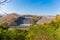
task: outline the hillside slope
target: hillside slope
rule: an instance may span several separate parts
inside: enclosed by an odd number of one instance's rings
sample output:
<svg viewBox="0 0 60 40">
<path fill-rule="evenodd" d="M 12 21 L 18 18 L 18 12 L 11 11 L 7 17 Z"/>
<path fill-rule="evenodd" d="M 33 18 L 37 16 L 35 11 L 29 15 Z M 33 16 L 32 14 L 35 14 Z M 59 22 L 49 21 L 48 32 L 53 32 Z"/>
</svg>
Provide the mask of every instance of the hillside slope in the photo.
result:
<svg viewBox="0 0 60 40">
<path fill-rule="evenodd" d="M 2 17 L 0 21 L 5 23 L 12 24 L 14 21 L 15 20 L 21 15 L 19 15 L 15 13 L 11 13 L 13 14 L 8 14 Z"/>
</svg>

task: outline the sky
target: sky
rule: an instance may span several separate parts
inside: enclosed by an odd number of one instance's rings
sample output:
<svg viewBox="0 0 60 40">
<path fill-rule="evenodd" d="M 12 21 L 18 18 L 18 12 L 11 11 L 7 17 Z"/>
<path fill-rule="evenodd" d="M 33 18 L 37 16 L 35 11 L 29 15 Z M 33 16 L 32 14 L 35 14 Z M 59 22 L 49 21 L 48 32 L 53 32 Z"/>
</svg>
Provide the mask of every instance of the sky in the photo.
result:
<svg viewBox="0 0 60 40">
<path fill-rule="evenodd" d="M 35 15 L 55 15 L 60 14 L 60 0 L 10 0 L 9 2 L 4 4 L 5 5 L 0 5 L 1 9 L 0 7 L 0 10 L 2 10 L 7 13 L 17 13 L 21 15 L 26 15 L 26 14 L 30 15 L 28 14 Z M 0 12 L 0 14 L 2 13 L 4 12 Z"/>
</svg>

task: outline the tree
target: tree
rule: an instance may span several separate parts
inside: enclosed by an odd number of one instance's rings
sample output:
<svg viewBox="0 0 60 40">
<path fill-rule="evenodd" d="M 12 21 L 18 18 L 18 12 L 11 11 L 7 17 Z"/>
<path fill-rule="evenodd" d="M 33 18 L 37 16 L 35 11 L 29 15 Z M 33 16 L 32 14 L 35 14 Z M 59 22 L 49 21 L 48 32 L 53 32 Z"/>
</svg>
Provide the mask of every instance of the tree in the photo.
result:
<svg viewBox="0 0 60 40">
<path fill-rule="evenodd" d="M 0 28 L 4 30 L 4 29 L 8 29 L 9 27 L 10 26 L 6 23 L 4 23 L 0 22 Z"/>
</svg>

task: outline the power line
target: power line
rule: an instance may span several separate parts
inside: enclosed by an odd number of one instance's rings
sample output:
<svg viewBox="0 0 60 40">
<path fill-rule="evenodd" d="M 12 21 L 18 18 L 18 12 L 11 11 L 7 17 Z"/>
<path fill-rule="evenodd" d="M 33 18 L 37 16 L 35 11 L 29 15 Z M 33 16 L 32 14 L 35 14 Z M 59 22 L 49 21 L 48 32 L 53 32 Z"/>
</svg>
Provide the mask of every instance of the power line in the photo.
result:
<svg viewBox="0 0 60 40">
<path fill-rule="evenodd" d="M 4 1 L 0 2 L 0 4 L 2 4 L 8 1 L 6 0 L 2 0 Z"/>
<path fill-rule="evenodd" d="M 7 14 L 7 11 L 6 13 L 4 9 L 3 11 L 1 7 L 0 6 L 0 11 L 5 14 Z"/>
<path fill-rule="evenodd" d="M 3 10 L 1 9 L 3 9 L 2 6 L 1 8 L 2 4 L 10 2 L 12 0 L 3 0 L 1 1 L 0 1 L 0 11 L 5 14 L 6 14 L 8 13 Z"/>
</svg>

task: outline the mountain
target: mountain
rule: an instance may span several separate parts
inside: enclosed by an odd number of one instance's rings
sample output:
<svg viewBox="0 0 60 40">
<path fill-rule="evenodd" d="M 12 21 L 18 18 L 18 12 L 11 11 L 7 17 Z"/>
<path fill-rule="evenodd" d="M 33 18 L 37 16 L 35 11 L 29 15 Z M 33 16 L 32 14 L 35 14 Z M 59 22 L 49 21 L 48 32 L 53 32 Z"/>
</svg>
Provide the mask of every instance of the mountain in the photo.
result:
<svg viewBox="0 0 60 40">
<path fill-rule="evenodd" d="M 0 22 L 6 23 L 10 25 L 14 25 L 27 24 L 33 24 L 37 22 L 40 18 L 40 16 L 30 15 L 19 15 L 15 13 L 10 13 L 12 14 L 8 14 L 1 17 Z"/>
<path fill-rule="evenodd" d="M 8 14 L 0 18 L 2 19 L 0 21 L 4 23 L 12 24 L 14 21 L 15 20 L 21 15 L 19 15 L 15 13 L 11 13 L 13 14 Z"/>
<path fill-rule="evenodd" d="M 10 25 L 16 25 L 25 24 L 23 25 L 27 24 L 25 25 L 30 24 L 28 25 L 33 24 L 41 24 L 49 22 L 54 20 L 55 18 L 55 16 L 42 16 L 30 15 L 19 15 L 15 13 L 13 13 L 5 15 L 0 18 L 0 22 L 6 23 Z"/>
<path fill-rule="evenodd" d="M 39 16 L 31 15 L 24 15 L 20 16 L 15 22 L 17 23 L 17 25 L 21 24 L 19 25 L 24 24 L 30 24 L 28 25 L 32 24 L 35 24 L 36 22 L 37 21 L 41 18 Z"/>
<path fill-rule="evenodd" d="M 39 21 L 38 20 L 36 24 L 40 24 L 47 23 L 52 21 L 57 17 L 53 16 L 43 16 Z"/>
<path fill-rule="evenodd" d="M 29 17 L 31 20 L 31 22 L 35 22 L 34 23 L 38 21 L 41 17 L 40 16 L 32 15 L 23 15 L 23 17 L 27 18 L 25 17 Z"/>
</svg>

